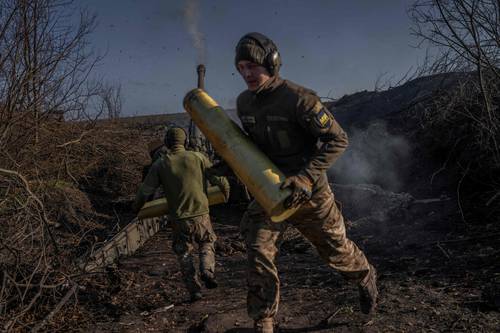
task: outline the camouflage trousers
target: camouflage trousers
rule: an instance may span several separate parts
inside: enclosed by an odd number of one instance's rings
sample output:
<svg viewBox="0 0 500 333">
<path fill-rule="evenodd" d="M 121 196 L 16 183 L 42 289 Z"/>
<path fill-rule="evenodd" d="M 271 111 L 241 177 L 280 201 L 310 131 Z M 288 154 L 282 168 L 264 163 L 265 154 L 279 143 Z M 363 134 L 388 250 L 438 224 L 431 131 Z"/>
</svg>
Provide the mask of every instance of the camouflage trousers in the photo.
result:
<svg viewBox="0 0 500 333">
<path fill-rule="evenodd" d="M 212 227 L 209 214 L 203 215 L 191 218 L 176 220 L 171 223 L 173 230 L 173 250 L 177 257 L 186 286 L 191 295 L 201 290 L 201 286 L 195 265 L 194 250 L 197 244 L 199 257 L 199 273 L 213 278 L 215 271 L 215 253 L 214 244 L 217 239 Z"/>
<path fill-rule="evenodd" d="M 335 202 L 333 194 L 329 186 L 315 194 L 310 201 L 302 206 L 290 219 L 282 223 L 271 222 L 261 206 L 255 201 L 250 204 L 241 222 L 241 231 L 247 246 L 248 267 L 247 276 L 248 291 L 247 298 L 247 309 L 249 316 L 255 320 L 274 317 L 278 311 L 280 282 L 276 265 L 276 259 L 282 234 L 290 225 L 296 228 L 313 244 L 324 261 L 331 267 L 337 270 L 348 280 L 359 282 L 368 274 L 370 267 L 365 255 L 352 241 L 347 238 L 343 217 Z"/>
</svg>

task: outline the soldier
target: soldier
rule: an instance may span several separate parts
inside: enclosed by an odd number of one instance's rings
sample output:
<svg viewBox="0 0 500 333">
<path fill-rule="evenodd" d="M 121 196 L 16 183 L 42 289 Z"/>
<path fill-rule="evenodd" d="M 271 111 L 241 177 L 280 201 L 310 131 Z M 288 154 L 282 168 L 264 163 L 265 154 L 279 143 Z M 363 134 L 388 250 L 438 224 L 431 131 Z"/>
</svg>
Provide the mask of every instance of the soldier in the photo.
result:
<svg viewBox="0 0 500 333">
<path fill-rule="evenodd" d="M 361 312 L 368 314 L 374 312 L 377 302 L 376 271 L 359 248 L 347 238 L 342 214 L 336 204 L 329 185 L 326 172 L 348 146 L 348 140 L 346 134 L 313 91 L 281 78 L 278 74 L 281 62 L 277 47 L 270 39 L 260 33 L 249 33 L 241 38 L 236 47 L 235 66 L 249 88 L 239 95 L 237 101 L 237 112 L 245 131 L 251 139 L 287 176 L 281 188 L 288 188 L 293 192 L 285 202 L 285 206 L 292 207 L 301 205 L 298 211 L 285 223 L 273 223 L 256 201 L 251 202 L 242 220 L 241 231 L 247 244 L 248 267 L 247 283 L 248 287 L 247 308 L 249 316 L 253 318 L 256 332 L 273 332 L 273 317 L 277 314 L 279 299 L 279 278 L 275 262 L 278 251 L 278 238 L 288 225 L 294 226 L 314 245 L 325 262 L 331 267 L 337 270 L 347 279 L 358 283 Z"/>
<path fill-rule="evenodd" d="M 201 153 L 185 150 L 186 132 L 181 128 L 175 127 L 168 130 L 166 137 L 166 142 L 169 152 L 163 155 L 154 162 L 145 179 L 139 188 L 134 206 L 136 210 L 140 209 L 151 194 L 161 185 L 168 203 L 168 215 L 171 221 L 173 232 L 173 249 L 177 256 L 186 285 L 192 302 L 202 299 L 201 287 L 194 263 L 193 250 L 196 243 L 199 247 L 200 267 L 199 265 L 200 276 L 206 287 L 210 289 L 218 287 L 215 277 L 215 255 L 214 244 L 216 237 L 210 221 L 208 199 L 206 194 L 207 188 L 207 179 L 214 185 L 218 185 L 227 198 L 229 194 L 229 189 L 223 180 L 210 174 L 211 162 Z"/>
</svg>

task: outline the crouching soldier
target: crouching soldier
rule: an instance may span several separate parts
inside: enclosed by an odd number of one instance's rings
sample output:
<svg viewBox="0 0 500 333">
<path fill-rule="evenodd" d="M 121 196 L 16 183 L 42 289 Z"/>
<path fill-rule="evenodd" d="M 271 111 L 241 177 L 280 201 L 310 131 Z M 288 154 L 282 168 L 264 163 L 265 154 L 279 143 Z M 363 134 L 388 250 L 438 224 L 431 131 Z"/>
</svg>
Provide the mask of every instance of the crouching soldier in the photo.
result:
<svg viewBox="0 0 500 333">
<path fill-rule="evenodd" d="M 162 186 L 168 205 L 168 214 L 173 230 L 173 249 L 177 256 L 186 285 L 192 302 L 202 299 L 201 286 L 194 262 L 193 252 L 195 245 L 198 245 L 200 260 L 199 270 L 201 279 L 207 288 L 211 289 L 217 287 L 215 276 L 215 257 L 214 244 L 216 237 L 212 227 L 209 215 L 209 205 L 207 195 L 207 179 L 211 184 L 219 186 L 227 198 L 229 194 L 229 189 L 226 182 L 210 173 L 211 162 L 202 153 L 185 150 L 186 132 L 181 128 L 175 127 L 168 130 L 166 137 L 166 144 L 169 152 L 163 155 L 154 162 L 137 193 L 134 207 L 137 211 L 142 207 L 146 200 L 158 187 Z"/>
</svg>

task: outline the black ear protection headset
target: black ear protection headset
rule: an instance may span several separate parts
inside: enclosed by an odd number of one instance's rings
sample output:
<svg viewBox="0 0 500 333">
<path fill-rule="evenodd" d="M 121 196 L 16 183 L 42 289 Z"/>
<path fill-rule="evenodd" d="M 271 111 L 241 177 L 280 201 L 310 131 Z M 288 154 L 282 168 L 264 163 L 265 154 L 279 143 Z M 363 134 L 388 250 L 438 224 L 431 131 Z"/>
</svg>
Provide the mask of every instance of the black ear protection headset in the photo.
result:
<svg viewBox="0 0 500 333">
<path fill-rule="evenodd" d="M 269 38 L 264 35 L 257 32 L 253 32 L 247 34 L 240 39 L 240 43 L 245 39 L 251 39 L 257 42 L 262 49 L 266 52 L 266 56 L 264 60 L 264 66 L 270 73 L 273 76 L 277 74 L 281 65 L 281 58 L 276 46 Z"/>
</svg>

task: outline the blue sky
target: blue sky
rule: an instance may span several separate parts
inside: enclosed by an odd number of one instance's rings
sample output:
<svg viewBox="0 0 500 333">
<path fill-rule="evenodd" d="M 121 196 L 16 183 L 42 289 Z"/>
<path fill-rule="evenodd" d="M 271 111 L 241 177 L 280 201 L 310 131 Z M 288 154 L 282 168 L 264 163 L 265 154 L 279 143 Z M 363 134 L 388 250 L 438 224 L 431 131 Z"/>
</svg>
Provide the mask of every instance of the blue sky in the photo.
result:
<svg viewBox="0 0 500 333">
<path fill-rule="evenodd" d="M 139 115 L 182 112 L 182 99 L 185 93 L 196 86 L 196 67 L 201 55 L 194 46 L 186 24 L 185 9 L 189 3 L 197 5 L 198 18 L 194 21 L 203 37 L 207 70 L 206 89 L 223 107 L 234 107 L 236 96 L 246 87 L 234 68 L 234 47 L 241 36 L 248 32 L 257 31 L 268 35 L 279 47 L 283 62 L 281 76 L 317 91 L 319 95 L 337 98 L 343 95 L 366 89 L 373 90 L 376 78 L 385 73 L 384 78 L 396 81 L 423 57 L 424 51 L 414 48 L 416 41 L 410 34 L 410 20 L 405 12 L 411 0 L 354 1 L 316 0 L 298 1 L 256 0 L 252 1 L 228 0 L 199 1 L 135 0 L 79 0 L 77 4 L 97 14 L 99 24 L 89 39 L 94 48 L 107 55 L 96 69 L 96 75 L 112 82 L 121 83 L 124 100 L 123 115 Z"/>
</svg>

